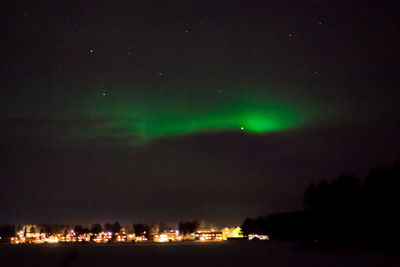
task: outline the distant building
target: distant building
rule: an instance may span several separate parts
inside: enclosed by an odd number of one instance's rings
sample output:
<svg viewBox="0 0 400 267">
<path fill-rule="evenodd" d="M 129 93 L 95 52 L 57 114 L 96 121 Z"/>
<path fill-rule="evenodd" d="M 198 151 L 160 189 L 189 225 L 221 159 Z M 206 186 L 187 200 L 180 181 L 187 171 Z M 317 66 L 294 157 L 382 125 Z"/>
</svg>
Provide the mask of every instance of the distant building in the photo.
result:
<svg viewBox="0 0 400 267">
<path fill-rule="evenodd" d="M 165 232 L 160 234 L 156 234 L 154 237 L 154 242 L 167 242 L 180 241 L 182 240 L 182 236 L 178 234 L 180 233 L 178 232 L 171 231 L 169 232 Z"/>
<path fill-rule="evenodd" d="M 240 239 L 244 238 L 244 236 L 241 228 L 239 227 L 233 227 L 231 228 L 226 228 L 222 229 L 222 234 L 223 240 L 232 239 Z"/>
<path fill-rule="evenodd" d="M 220 231 L 197 231 L 195 234 L 195 240 L 204 241 L 222 241 L 223 239 L 223 233 Z"/>
</svg>

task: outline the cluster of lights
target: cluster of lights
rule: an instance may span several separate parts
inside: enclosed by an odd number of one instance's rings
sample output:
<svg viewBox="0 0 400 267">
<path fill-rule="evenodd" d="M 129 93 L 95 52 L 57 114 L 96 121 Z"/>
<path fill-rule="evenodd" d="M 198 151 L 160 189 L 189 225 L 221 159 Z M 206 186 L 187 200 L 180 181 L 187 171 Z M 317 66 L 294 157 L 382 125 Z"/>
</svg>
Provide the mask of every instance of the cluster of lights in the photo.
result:
<svg viewBox="0 0 400 267">
<path fill-rule="evenodd" d="M 182 235 L 179 234 L 179 231 L 169 231 L 171 232 L 166 232 L 159 234 L 155 235 L 154 237 L 154 241 L 157 242 L 167 242 L 182 241 L 183 238 Z"/>
<path fill-rule="evenodd" d="M 10 239 L 11 244 L 41 244 L 46 243 L 50 244 L 61 243 L 73 243 L 77 242 L 79 243 L 92 241 L 96 243 L 107 243 L 111 241 L 114 233 L 108 232 L 103 232 L 96 234 L 91 233 L 79 234 L 75 233 L 73 229 L 64 234 L 57 234 L 35 233 L 26 233 L 25 235 L 23 231 L 18 231 L 16 236 Z M 125 231 L 121 231 L 120 233 L 115 233 L 115 242 L 126 242 L 134 240 L 134 235 L 126 235 Z"/>
<path fill-rule="evenodd" d="M 112 238 L 112 233 L 110 232 L 101 232 L 97 234 L 96 233 L 94 239 L 92 240 L 96 243 L 106 243 L 110 242 L 110 241 Z"/>
<path fill-rule="evenodd" d="M 254 240 L 252 239 L 257 240 L 257 239 L 260 240 L 269 240 L 269 236 L 267 235 L 250 234 L 249 234 L 248 237 L 249 240 Z"/>
<path fill-rule="evenodd" d="M 196 232 L 195 236 L 195 240 L 206 241 L 223 241 L 222 232 L 206 231 L 198 231 L 200 232 Z"/>
<path fill-rule="evenodd" d="M 135 242 L 143 242 L 149 240 L 144 236 L 138 236 L 135 238 Z"/>
<path fill-rule="evenodd" d="M 137 236 L 132 233 L 128 235 L 123 227 L 120 232 L 116 233 L 108 232 L 78 234 L 71 230 L 64 234 L 29 233 L 25 233 L 22 231 L 17 232 L 16 236 L 11 238 L 11 244 L 41 244 L 45 243 L 52 244 L 56 243 L 83 242 L 105 243 L 114 242 L 143 242 L 148 240 L 145 235 L 141 235 Z M 200 231 L 190 234 L 190 236 L 180 234 L 178 230 L 155 234 L 152 239 L 155 242 L 173 242 L 185 240 L 210 241 L 221 241 L 229 239 L 244 238 L 242 231 L 240 227 L 224 228 L 220 231 L 216 231 L 212 229 L 205 231 Z M 265 235 L 251 234 L 248 237 L 249 240 L 255 239 L 262 240 L 269 240 L 269 236 Z"/>
<path fill-rule="evenodd" d="M 87 242 L 91 239 L 89 234 L 78 235 L 72 230 L 67 233 L 63 235 L 61 234 L 57 234 L 35 233 L 26 233 L 25 236 L 23 231 L 17 232 L 17 235 L 10 240 L 12 244 L 25 244 L 23 243 L 32 244 L 40 244 L 47 243 L 52 244 L 62 242 L 62 243 L 77 242 Z"/>
</svg>

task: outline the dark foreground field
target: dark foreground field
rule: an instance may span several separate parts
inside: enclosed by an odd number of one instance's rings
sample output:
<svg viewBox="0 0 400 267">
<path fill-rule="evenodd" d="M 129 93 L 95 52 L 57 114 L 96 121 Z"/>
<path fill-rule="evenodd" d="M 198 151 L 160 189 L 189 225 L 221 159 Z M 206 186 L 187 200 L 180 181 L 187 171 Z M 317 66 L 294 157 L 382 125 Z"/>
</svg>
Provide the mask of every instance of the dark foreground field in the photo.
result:
<svg viewBox="0 0 400 267">
<path fill-rule="evenodd" d="M 394 252 L 375 251 L 355 249 L 330 249 L 308 248 L 288 243 L 262 242 L 241 242 L 230 241 L 221 243 L 200 243 L 190 242 L 158 244 L 149 243 L 143 244 L 113 244 L 99 245 L 93 244 L 81 245 L 77 244 L 65 245 L 32 245 L 14 246 L 6 244 L 0 244 L 0 255 L 1 259 L 0 266 L 41 266 L 45 267 L 64 266 L 278 266 L 302 266 L 306 267 L 315 266 L 329 267 L 334 266 L 342 267 L 395 266 L 400 266 L 400 255 Z"/>
</svg>

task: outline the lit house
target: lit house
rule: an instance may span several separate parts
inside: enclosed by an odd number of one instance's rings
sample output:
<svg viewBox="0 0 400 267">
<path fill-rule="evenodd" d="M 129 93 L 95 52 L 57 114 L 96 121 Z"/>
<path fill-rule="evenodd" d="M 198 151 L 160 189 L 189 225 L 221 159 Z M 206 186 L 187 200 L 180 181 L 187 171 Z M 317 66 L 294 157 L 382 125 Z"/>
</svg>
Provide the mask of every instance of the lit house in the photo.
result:
<svg viewBox="0 0 400 267">
<path fill-rule="evenodd" d="M 223 240 L 222 236 L 222 232 L 208 231 L 197 231 L 195 234 L 195 240 L 206 241 L 221 241 Z"/>
<path fill-rule="evenodd" d="M 112 233 L 110 232 L 101 232 L 97 234 L 95 234 L 95 238 L 93 240 L 94 242 L 99 243 L 107 243 L 111 241 L 112 237 Z"/>
<path fill-rule="evenodd" d="M 180 241 L 182 240 L 182 236 L 181 235 L 180 236 L 178 231 L 170 231 L 172 232 L 167 232 L 159 234 L 156 234 L 154 237 L 154 242 L 165 242 Z"/>
<path fill-rule="evenodd" d="M 240 239 L 244 238 L 242 230 L 240 227 L 234 227 L 230 228 L 226 228 L 222 229 L 222 234 L 223 240 L 232 239 Z"/>
</svg>

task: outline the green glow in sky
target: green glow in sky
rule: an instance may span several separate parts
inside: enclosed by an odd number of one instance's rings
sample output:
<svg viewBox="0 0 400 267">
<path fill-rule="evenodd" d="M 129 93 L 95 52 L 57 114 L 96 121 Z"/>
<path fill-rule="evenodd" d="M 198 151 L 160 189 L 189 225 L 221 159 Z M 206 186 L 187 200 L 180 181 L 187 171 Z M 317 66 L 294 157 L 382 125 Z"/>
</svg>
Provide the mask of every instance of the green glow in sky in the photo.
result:
<svg viewBox="0 0 400 267">
<path fill-rule="evenodd" d="M 93 108 L 89 113 L 92 118 L 107 118 L 104 122 L 99 124 L 95 129 L 91 129 L 90 135 L 97 135 L 101 134 L 116 137 L 126 137 L 141 141 L 147 141 L 159 138 L 177 136 L 198 133 L 205 133 L 223 131 L 235 131 L 247 133 L 258 134 L 280 131 L 292 128 L 298 127 L 302 119 L 297 108 L 276 98 L 267 97 L 256 90 L 256 94 L 231 89 L 230 91 L 225 90 L 220 93 L 216 88 L 205 92 L 200 90 L 192 90 L 187 94 L 183 94 L 181 90 L 176 94 L 163 92 L 148 94 L 144 91 L 132 93 L 129 97 L 122 99 L 117 96 L 99 96 L 96 102 L 91 104 Z"/>
</svg>

